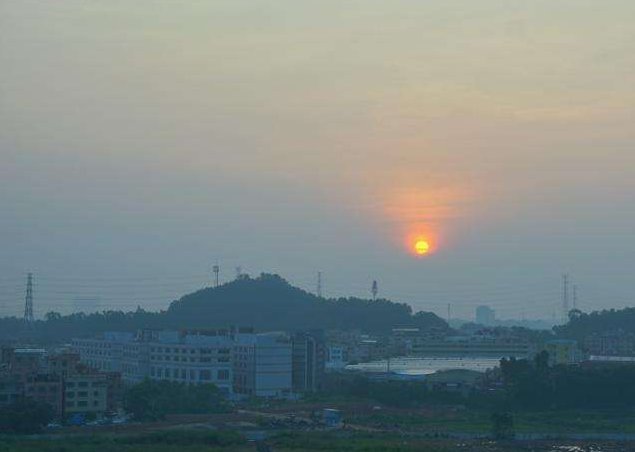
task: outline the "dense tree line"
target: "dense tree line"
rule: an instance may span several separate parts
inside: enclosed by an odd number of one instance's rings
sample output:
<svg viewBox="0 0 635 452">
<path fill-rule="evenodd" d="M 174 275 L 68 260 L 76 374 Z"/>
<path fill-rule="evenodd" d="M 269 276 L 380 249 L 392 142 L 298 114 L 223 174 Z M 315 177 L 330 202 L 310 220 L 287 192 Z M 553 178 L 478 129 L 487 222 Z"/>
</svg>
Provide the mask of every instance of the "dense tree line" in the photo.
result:
<svg viewBox="0 0 635 452">
<path fill-rule="evenodd" d="M 635 366 L 613 366 L 595 367 L 573 366 L 548 366 L 548 352 L 541 352 L 533 360 L 519 359 L 503 359 L 499 365 L 503 387 L 494 391 L 492 385 L 484 381 L 467 392 L 450 392 L 440 389 L 429 389 L 419 381 L 373 381 L 361 376 L 338 374 L 329 375 L 323 397 L 339 397 L 370 401 L 389 406 L 414 407 L 429 404 L 461 404 L 477 409 L 491 410 L 497 412 L 513 411 L 582 410 L 610 409 L 615 410 L 631 409 L 635 404 Z M 488 376 L 491 381 L 496 372 Z"/>
<path fill-rule="evenodd" d="M 566 366 L 548 367 L 548 354 L 542 351 L 533 361 L 509 359 L 502 360 L 500 368 L 503 376 L 508 406 L 518 409 L 631 409 L 635 404 L 635 387 L 632 383 L 635 379 L 635 366 L 608 366 L 596 367 Z"/>
<path fill-rule="evenodd" d="M 134 416 L 135 420 L 156 420 L 161 419 L 170 414 L 204 414 L 229 412 L 229 406 L 219 389 L 214 384 L 196 385 L 190 385 L 162 380 L 156 381 L 148 379 L 134 386 L 127 388 L 124 394 L 124 407 L 126 411 Z"/>
<path fill-rule="evenodd" d="M 64 315 L 54 312 L 48 313 L 44 320 L 37 321 L 27 334 L 31 339 L 43 341 L 67 340 L 73 337 L 92 336 L 104 331 L 134 331 L 141 328 L 166 329 L 196 328 L 203 329 L 224 328 L 230 325 L 253 326 L 259 331 L 298 329 L 358 329 L 368 333 L 388 331 L 394 327 L 448 328 L 446 322 L 434 314 L 427 312 L 413 313 L 410 306 L 381 299 L 375 301 L 355 298 L 325 299 L 292 286 L 277 275 L 264 274 L 256 278 L 243 277 L 236 281 L 213 288 L 206 288 L 185 296 L 171 304 L 167 310 L 159 312 L 147 312 L 140 308 L 132 312 L 111 311 L 89 314 L 79 313 Z M 22 321 L 17 318 L 2 318 L 0 322 L 0 341 L 18 338 L 26 334 Z"/>
<path fill-rule="evenodd" d="M 619 310 L 612 309 L 592 312 L 587 314 L 577 310 L 570 311 L 569 322 L 561 326 L 554 327 L 555 332 L 562 337 L 582 340 L 589 335 L 593 333 L 601 333 L 609 331 L 621 330 L 627 332 L 635 333 L 635 308 L 627 308 Z"/>
</svg>

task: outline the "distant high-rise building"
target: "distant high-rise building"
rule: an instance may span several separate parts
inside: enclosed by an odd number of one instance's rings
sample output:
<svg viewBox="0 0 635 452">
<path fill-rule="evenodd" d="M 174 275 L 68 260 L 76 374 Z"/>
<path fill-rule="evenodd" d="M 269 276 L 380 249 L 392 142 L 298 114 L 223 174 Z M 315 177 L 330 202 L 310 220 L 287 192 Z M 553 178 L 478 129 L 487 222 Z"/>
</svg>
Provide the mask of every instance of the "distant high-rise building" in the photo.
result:
<svg viewBox="0 0 635 452">
<path fill-rule="evenodd" d="M 489 326 L 494 324 L 496 319 L 495 318 L 495 310 L 487 306 L 483 305 L 477 307 L 476 310 L 475 323 Z"/>
</svg>

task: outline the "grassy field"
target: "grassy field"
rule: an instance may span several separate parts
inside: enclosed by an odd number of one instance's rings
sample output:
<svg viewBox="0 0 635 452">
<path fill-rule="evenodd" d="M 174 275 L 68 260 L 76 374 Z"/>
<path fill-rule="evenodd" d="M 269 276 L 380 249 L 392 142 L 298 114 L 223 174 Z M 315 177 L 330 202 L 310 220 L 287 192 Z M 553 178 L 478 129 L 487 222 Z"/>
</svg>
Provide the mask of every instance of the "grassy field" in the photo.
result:
<svg viewBox="0 0 635 452">
<path fill-rule="evenodd" d="M 171 430 L 137 435 L 99 435 L 89 436 L 45 438 L 11 437 L 0 437 L 0 452 L 222 452 L 238 452 L 253 451 L 253 446 L 248 445 L 246 440 L 234 432 L 211 432 L 179 431 Z"/>
<path fill-rule="evenodd" d="M 362 425 L 383 430 L 390 429 L 428 433 L 455 432 L 477 434 L 488 434 L 491 430 L 490 413 L 470 410 L 455 411 L 443 410 L 423 410 L 419 412 L 378 412 L 367 414 L 354 415 L 347 420 L 352 424 Z M 514 420 L 514 430 L 518 433 L 544 433 L 548 434 L 567 433 L 635 433 L 635 413 L 597 412 L 559 412 L 524 412 L 512 413 Z"/>
<path fill-rule="evenodd" d="M 443 439 L 405 437 L 401 435 L 378 433 L 352 433 L 346 434 L 313 432 L 311 433 L 290 433 L 277 435 L 270 441 L 272 452 L 556 452 L 560 451 L 591 452 L 625 452 L 635 451 L 635 445 L 624 443 L 606 441 L 598 442 L 566 441 L 562 442 L 550 441 L 499 442 L 486 440 L 477 440 L 463 441 Z"/>
<path fill-rule="evenodd" d="M 606 442 L 542 441 L 498 442 L 486 440 L 454 440 L 439 438 L 409 437 L 393 433 L 377 433 L 342 431 L 299 432 L 274 433 L 267 441 L 272 452 L 511 452 L 548 452 L 572 450 L 579 452 L 616 452 L 635 451 L 635 444 Z M 131 435 L 99 435 L 72 437 L 64 436 L 51 438 L 0 437 L 0 452 L 244 452 L 257 450 L 253 443 L 249 443 L 237 434 L 230 432 L 199 432 L 192 430 L 166 430 L 149 434 Z"/>
</svg>

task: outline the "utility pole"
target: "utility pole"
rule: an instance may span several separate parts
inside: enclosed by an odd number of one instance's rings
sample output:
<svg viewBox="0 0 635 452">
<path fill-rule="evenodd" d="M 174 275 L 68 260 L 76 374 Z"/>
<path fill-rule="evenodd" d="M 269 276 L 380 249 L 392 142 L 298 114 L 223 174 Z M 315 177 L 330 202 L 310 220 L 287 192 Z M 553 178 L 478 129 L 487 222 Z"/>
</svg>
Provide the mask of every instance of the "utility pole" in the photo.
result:
<svg viewBox="0 0 635 452">
<path fill-rule="evenodd" d="M 220 268 L 218 264 L 215 264 L 212 269 L 215 276 L 215 287 L 218 287 L 219 283 L 219 276 Z"/>
<path fill-rule="evenodd" d="M 320 271 L 318 271 L 317 276 L 317 296 L 321 298 L 322 298 L 322 272 Z"/>
<path fill-rule="evenodd" d="M 375 301 L 378 293 L 378 284 L 376 280 L 373 280 L 371 290 L 373 298 Z"/>
<path fill-rule="evenodd" d="M 26 294 L 25 298 L 24 317 L 24 321 L 25 329 L 29 329 L 33 324 L 34 320 L 33 309 L 33 301 L 32 278 L 32 273 L 28 273 L 27 278 Z"/>
<path fill-rule="evenodd" d="M 563 315 L 563 323 L 567 323 L 568 319 L 569 307 L 569 298 L 568 294 L 569 276 L 568 274 L 563 274 L 563 301 L 562 305 Z"/>
</svg>

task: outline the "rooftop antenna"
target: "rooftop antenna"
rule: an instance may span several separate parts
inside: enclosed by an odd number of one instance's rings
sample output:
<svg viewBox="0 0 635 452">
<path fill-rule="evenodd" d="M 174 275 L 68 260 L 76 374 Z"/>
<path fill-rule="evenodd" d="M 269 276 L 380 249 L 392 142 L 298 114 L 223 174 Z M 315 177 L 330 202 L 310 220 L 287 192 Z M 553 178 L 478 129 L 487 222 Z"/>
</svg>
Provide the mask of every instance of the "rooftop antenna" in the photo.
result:
<svg viewBox="0 0 635 452">
<path fill-rule="evenodd" d="M 563 312 L 563 323 L 567 323 L 569 310 L 569 298 L 568 294 L 569 276 L 568 274 L 564 274 L 563 277 L 563 302 L 562 306 Z"/>
<path fill-rule="evenodd" d="M 25 298 L 24 319 L 25 328 L 30 328 L 34 322 L 33 307 L 33 302 L 32 279 L 32 273 L 28 273 L 27 277 L 26 294 Z"/>
<path fill-rule="evenodd" d="M 220 268 L 218 264 L 215 264 L 212 269 L 215 276 L 214 275 L 215 281 L 215 287 L 218 287 L 219 283 L 219 276 Z"/>
<path fill-rule="evenodd" d="M 317 296 L 321 298 L 322 298 L 322 272 L 320 271 L 318 271 L 317 276 Z"/>
<path fill-rule="evenodd" d="M 371 291 L 372 292 L 373 300 L 377 300 L 376 299 L 378 292 L 378 284 L 376 280 L 373 280 Z"/>
</svg>

